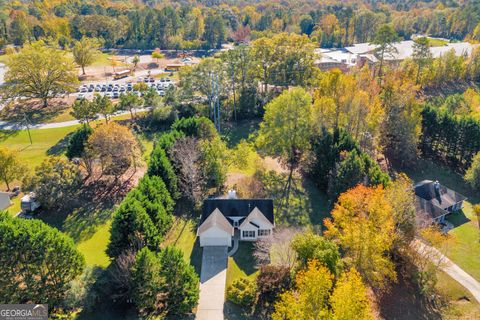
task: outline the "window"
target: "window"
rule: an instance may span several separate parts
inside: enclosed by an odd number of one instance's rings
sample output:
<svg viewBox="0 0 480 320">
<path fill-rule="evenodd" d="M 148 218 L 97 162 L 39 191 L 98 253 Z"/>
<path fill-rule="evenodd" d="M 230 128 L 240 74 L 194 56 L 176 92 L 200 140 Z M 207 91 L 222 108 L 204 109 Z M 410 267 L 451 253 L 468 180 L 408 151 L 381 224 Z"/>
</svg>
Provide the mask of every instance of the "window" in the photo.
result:
<svg viewBox="0 0 480 320">
<path fill-rule="evenodd" d="M 259 229 L 258 232 L 258 236 L 269 236 L 271 231 L 272 230 L 266 229 Z"/>
<path fill-rule="evenodd" d="M 254 230 L 252 231 L 243 231 L 242 233 L 242 237 L 245 238 L 254 238 L 255 236 L 255 232 Z"/>
</svg>

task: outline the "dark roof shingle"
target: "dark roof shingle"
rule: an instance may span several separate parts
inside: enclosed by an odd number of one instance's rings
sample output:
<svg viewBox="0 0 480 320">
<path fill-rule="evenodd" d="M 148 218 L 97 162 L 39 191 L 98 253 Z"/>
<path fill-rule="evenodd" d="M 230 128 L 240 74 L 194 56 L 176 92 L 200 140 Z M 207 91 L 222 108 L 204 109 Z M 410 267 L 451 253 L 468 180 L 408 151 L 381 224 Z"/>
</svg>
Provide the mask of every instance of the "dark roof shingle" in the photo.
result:
<svg viewBox="0 0 480 320">
<path fill-rule="evenodd" d="M 271 199 L 205 199 L 203 205 L 203 210 L 201 219 L 200 224 L 204 222 L 213 211 L 218 208 L 224 216 L 247 217 L 256 206 L 268 220 L 274 225 L 273 200 Z"/>
</svg>

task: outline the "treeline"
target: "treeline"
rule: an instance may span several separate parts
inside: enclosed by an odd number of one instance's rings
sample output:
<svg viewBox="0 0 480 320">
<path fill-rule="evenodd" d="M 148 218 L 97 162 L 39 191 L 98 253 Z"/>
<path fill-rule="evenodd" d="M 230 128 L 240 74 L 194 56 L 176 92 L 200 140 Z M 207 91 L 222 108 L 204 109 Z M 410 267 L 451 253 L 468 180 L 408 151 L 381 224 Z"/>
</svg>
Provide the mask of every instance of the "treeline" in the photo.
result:
<svg viewBox="0 0 480 320">
<path fill-rule="evenodd" d="M 480 6 L 473 0 L 461 3 L 440 1 L 397 3 L 386 2 L 382 4 L 365 0 L 353 0 L 347 3 L 330 4 L 314 0 L 296 1 L 287 1 L 280 3 L 265 3 L 254 1 L 233 2 L 227 1 L 165 2 L 145 1 L 141 4 L 124 1 L 76 1 L 9 2 L 4 4 L 0 17 L 0 39 L 3 44 L 22 45 L 33 40 L 46 39 L 65 48 L 74 39 L 78 40 L 83 36 L 102 38 L 106 47 L 153 49 L 157 47 L 164 49 L 205 49 L 218 48 L 225 41 L 242 42 L 281 32 L 290 32 L 309 35 L 323 47 L 343 46 L 357 42 L 368 42 L 373 40 L 378 29 L 383 23 L 392 23 L 401 37 L 408 38 L 415 33 L 428 34 L 433 36 L 457 39 L 469 38 L 480 41 Z"/>
<path fill-rule="evenodd" d="M 428 105 L 422 110 L 422 131 L 420 147 L 424 155 L 435 158 L 455 170 L 465 171 L 471 165 L 472 159 L 480 149 L 480 122 L 469 116 L 457 116 L 447 111 L 443 111 Z"/>
</svg>

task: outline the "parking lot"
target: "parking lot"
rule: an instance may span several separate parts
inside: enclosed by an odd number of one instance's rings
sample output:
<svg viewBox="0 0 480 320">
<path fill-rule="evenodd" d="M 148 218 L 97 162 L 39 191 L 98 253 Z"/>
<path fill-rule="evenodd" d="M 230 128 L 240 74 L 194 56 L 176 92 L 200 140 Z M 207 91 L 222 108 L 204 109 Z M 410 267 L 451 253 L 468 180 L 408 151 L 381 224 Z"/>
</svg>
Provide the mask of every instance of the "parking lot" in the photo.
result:
<svg viewBox="0 0 480 320">
<path fill-rule="evenodd" d="M 115 99 L 128 92 L 132 92 L 140 96 L 144 94 L 139 89 L 137 85 L 144 82 L 149 87 L 154 89 L 160 96 L 164 96 L 167 89 L 175 86 L 174 82 L 168 77 L 157 79 L 150 77 L 139 77 L 133 80 L 129 79 L 122 81 L 122 79 L 116 81 L 99 83 L 99 82 L 81 85 L 77 90 L 76 97 L 77 100 L 82 99 L 93 99 L 94 94 L 97 94 Z"/>
</svg>

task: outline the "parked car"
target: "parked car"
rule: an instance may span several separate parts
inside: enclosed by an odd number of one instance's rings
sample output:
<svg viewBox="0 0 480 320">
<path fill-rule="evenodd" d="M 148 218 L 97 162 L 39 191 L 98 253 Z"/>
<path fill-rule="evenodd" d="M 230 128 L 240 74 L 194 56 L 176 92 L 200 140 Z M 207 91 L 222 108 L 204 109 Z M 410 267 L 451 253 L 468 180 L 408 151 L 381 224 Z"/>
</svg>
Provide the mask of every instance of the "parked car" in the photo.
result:
<svg viewBox="0 0 480 320">
<path fill-rule="evenodd" d="M 77 95 L 76 100 L 81 100 L 85 99 L 85 95 L 81 93 Z"/>
</svg>

